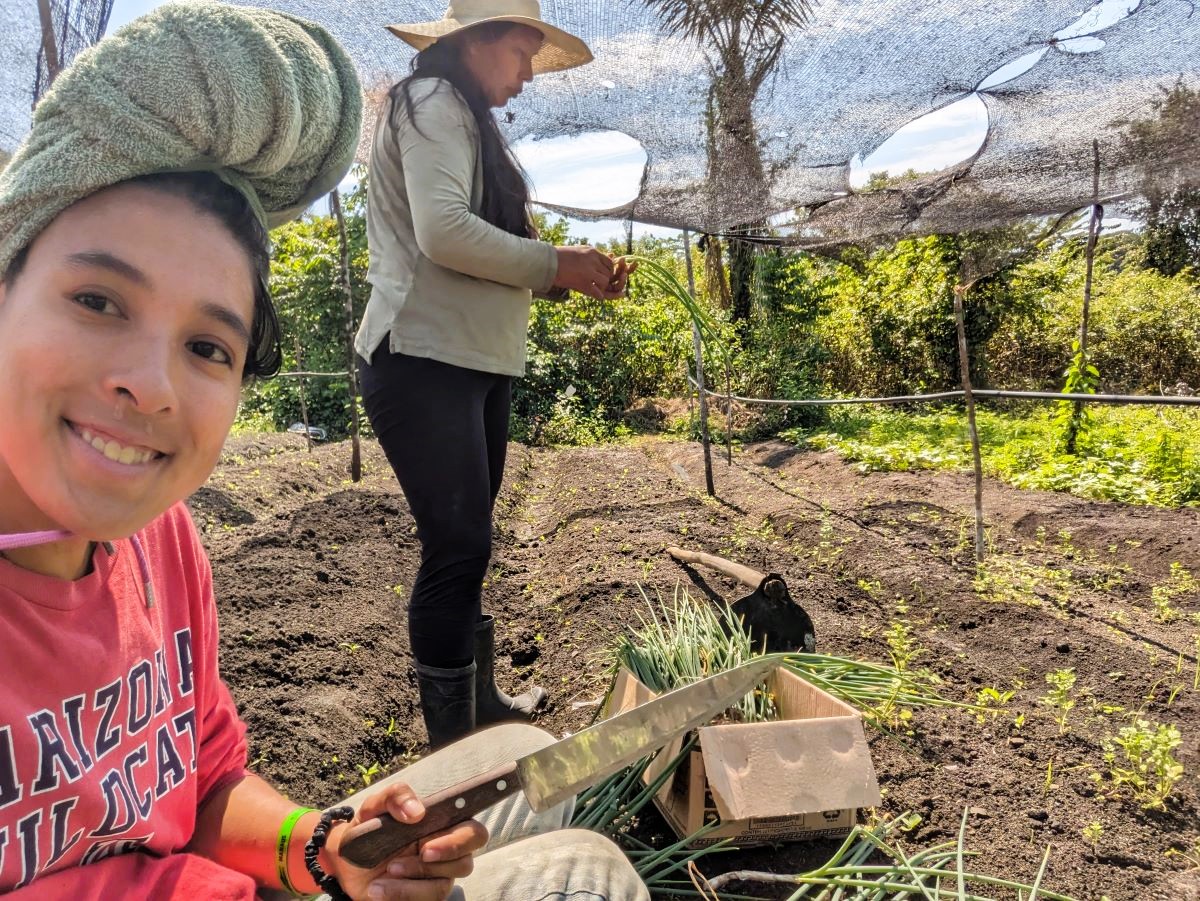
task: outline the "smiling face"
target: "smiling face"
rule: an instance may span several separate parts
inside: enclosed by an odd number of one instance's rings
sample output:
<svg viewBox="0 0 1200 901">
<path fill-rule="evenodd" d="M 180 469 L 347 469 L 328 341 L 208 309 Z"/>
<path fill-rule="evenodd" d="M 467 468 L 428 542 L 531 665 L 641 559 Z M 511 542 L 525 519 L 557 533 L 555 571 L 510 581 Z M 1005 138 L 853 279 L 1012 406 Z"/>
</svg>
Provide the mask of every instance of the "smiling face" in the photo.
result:
<svg viewBox="0 0 1200 901">
<path fill-rule="evenodd" d="M 63 528 L 83 538 L 102 540 L 128 536 L 203 484 L 214 466 L 237 409 L 254 302 L 255 272 L 243 247 L 215 217 L 199 212 L 191 201 L 143 186 L 121 185 L 91 196 L 60 214 L 32 244 L 18 275 L 0 288 L 0 470 L 0 532 Z"/>
<path fill-rule="evenodd" d="M 503 32 L 500 37 L 490 40 L 467 32 L 463 38 L 464 43 L 462 60 L 482 89 L 492 107 L 501 108 L 521 93 L 524 86 L 533 79 L 532 60 L 542 47 L 543 35 L 533 27 L 517 25 Z"/>
</svg>

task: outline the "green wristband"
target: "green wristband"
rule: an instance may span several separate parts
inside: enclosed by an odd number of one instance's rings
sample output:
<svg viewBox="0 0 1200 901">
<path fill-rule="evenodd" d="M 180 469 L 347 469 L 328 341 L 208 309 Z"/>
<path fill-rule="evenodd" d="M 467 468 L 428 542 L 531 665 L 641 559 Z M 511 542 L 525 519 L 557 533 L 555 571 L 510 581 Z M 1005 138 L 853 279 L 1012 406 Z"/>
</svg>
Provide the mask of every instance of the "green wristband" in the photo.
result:
<svg viewBox="0 0 1200 901">
<path fill-rule="evenodd" d="M 298 820 L 308 813 L 317 812 L 312 808 L 300 807 L 291 812 L 285 819 L 281 825 L 276 844 L 276 863 L 278 876 L 283 888 L 294 895 L 299 896 L 288 875 L 288 855 L 292 834 Z"/>
</svg>

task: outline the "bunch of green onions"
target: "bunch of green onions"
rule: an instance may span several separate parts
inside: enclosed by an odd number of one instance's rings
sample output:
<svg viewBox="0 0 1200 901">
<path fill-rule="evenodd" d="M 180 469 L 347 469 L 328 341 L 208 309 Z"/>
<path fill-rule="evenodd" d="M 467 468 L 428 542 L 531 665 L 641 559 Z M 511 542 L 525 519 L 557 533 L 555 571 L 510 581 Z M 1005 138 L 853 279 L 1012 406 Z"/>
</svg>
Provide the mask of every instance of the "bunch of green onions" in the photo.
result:
<svg viewBox="0 0 1200 901">
<path fill-rule="evenodd" d="M 735 667 L 758 655 L 752 638 L 737 614 L 728 606 L 719 607 L 693 598 L 677 585 L 671 605 L 655 605 L 648 600 L 649 616 L 641 616 L 641 628 L 618 639 L 613 655 L 613 670 L 623 666 L 649 688 L 659 694 Z M 973 709 L 972 705 L 949 700 L 936 693 L 929 678 L 918 672 L 828 655 L 795 652 L 776 654 L 780 666 L 860 711 L 868 722 L 886 728 L 896 710 L 931 706 Z M 772 697 L 764 690 L 757 690 L 734 707 L 734 716 L 743 723 L 770 720 L 777 716 Z"/>
<path fill-rule="evenodd" d="M 995 895 L 981 895 L 968 887 L 984 887 L 1014 893 L 1018 901 L 1074 901 L 1069 897 L 1041 888 L 1050 855 L 1048 847 L 1032 884 L 970 872 L 966 868 L 966 860 L 974 855 L 964 851 L 967 811 L 964 811 L 957 840 L 908 853 L 892 833 L 912 830 L 921 819 L 909 813 L 871 827 L 856 826 L 830 860 L 816 870 L 794 876 L 744 871 L 726 873 L 709 881 L 696 873 L 690 881 L 700 897 L 716 901 L 733 901 L 735 897 L 716 893 L 730 882 L 800 885 L 786 901 L 875 901 L 879 899 L 923 899 L 927 901 L 995 901 Z M 674 878 L 671 883 L 675 891 L 690 893 L 687 883 Z"/>
</svg>

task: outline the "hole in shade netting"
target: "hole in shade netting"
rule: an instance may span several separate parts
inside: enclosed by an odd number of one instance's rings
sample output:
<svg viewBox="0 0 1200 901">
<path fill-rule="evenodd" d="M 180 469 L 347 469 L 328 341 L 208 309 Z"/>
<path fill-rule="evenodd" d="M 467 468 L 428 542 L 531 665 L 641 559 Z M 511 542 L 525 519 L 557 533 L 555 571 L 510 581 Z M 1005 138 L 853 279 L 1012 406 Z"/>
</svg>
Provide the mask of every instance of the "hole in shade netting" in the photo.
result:
<svg viewBox="0 0 1200 901">
<path fill-rule="evenodd" d="M 849 183 L 856 190 L 866 187 L 873 177 L 899 178 L 907 174 L 928 174 L 944 170 L 969 159 L 976 154 L 986 139 L 989 125 L 988 111 L 978 94 L 972 94 L 950 105 L 921 117 L 905 125 L 864 159 L 856 155 L 851 161 Z M 1049 45 L 1024 54 L 997 69 L 979 84 L 975 91 L 984 91 L 996 88 L 1025 74 L 1041 61 L 1052 46 L 1064 53 L 1080 55 L 1098 52 L 1106 46 L 1106 41 L 1092 35 L 1126 19 L 1138 10 L 1143 0 L 1098 0 L 1074 22 L 1054 33 Z"/>
<path fill-rule="evenodd" d="M 989 126 L 988 111 L 978 94 L 972 94 L 904 125 L 865 158 L 856 157 L 851 160 L 849 182 L 855 190 L 865 188 L 874 177 L 900 178 L 910 173 L 925 174 L 943 170 L 969 159 L 976 154 L 986 139 Z"/>
<path fill-rule="evenodd" d="M 526 137 L 513 144 L 514 153 L 530 179 L 535 202 L 581 210 L 606 211 L 626 205 L 638 198 L 648 159 L 644 146 L 633 137 L 618 131 L 593 131 L 579 134 L 538 139 Z"/>
<path fill-rule="evenodd" d="M 1054 38 L 1059 41 L 1091 35 L 1114 25 L 1136 12 L 1143 0 L 1100 0 L 1082 14 L 1077 21 L 1055 33 Z"/>
</svg>

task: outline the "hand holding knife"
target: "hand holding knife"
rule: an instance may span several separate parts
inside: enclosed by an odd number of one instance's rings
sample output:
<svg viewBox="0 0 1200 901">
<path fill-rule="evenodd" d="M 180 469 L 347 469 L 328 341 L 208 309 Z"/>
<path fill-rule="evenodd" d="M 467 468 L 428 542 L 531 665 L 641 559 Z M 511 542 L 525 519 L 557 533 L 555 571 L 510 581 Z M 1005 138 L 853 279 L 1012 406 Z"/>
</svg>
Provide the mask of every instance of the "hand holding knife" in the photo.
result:
<svg viewBox="0 0 1200 901">
<path fill-rule="evenodd" d="M 670 742 L 676 736 L 705 723 L 734 704 L 766 677 L 776 663 L 770 659 L 760 658 L 671 692 L 524 757 L 454 785 L 423 799 L 425 818 L 411 825 L 385 815 L 354 826 L 343 837 L 339 854 L 360 867 L 374 867 L 405 846 L 472 817 L 520 790 L 534 811 L 547 810 Z"/>
</svg>

